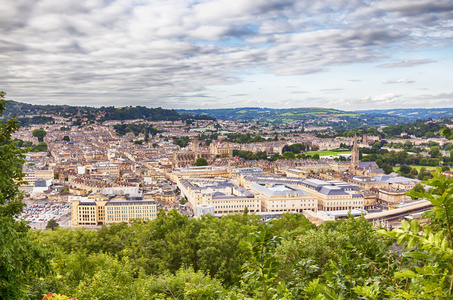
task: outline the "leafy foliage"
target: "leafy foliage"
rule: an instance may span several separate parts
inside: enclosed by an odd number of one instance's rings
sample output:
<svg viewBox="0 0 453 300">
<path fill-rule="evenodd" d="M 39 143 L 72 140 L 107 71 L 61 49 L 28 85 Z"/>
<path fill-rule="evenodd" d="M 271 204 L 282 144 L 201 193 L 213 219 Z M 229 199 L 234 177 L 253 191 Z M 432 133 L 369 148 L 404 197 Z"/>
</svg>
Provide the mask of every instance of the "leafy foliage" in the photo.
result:
<svg viewBox="0 0 453 300">
<path fill-rule="evenodd" d="M 194 166 L 208 166 L 208 160 L 207 162 L 206 158 L 202 157 L 201 157 L 197 158 L 197 159 L 194 164 Z"/>
<path fill-rule="evenodd" d="M 18 123 L 17 118 L 13 117 L 0 126 L 0 166 L 1 170 L 0 175 L 0 290 L 0 299 L 26 299 L 29 285 L 40 276 L 44 275 L 48 272 L 50 267 L 48 263 L 49 253 L 42 245 L 34 240 L 30 239 L 27 224 L 22 221 L 19 222 L 14 219 L 22 210 L 23 206 L 22 200 L 22 196 L 18 188 L 22 181 L 24 175 L 21 168 L 24 162 L 24 150 L 18 149 L 17 142 L 11 141 L 11 134 L 18 129 Z M 0 92 L 0 114 L 4 111 L 5 107 L 4 92 Z"/>
<path fill-rule="evenodd" d="M 44 152 L 48 150 L 48 148 L 47 143 L 43 142 L 41 142 L 37 144 L 32 146 L 31 151 L 34 152 Z"/>
<path fill-rule="evenodd" d="M 413 190 L 408 194 L 415 198 L 425 198 L 433 204 L 433 209 L 425 215 L 432 218 L 432 226 L 428 225 L 421 227 L 416 219 L 409 222 L 403 220 L 401 224 L 401 229 L 396 229 L 390 232 L 382 231 L 378 231 L 381 235 L 396 239 L 397 243 L 406 249 L 405 255 L 417 260 L 417 265 L 411 267 L 407 267 L 400 272 L 395 273 L 395 278 L 405 278 L 407 281 L 406 288 L 397 290 L 391 293 L 393 297 L 430 299 L 439 298 L 449 298 L 453 296 L 453 241 L 452 237 L 453 215 L 453 179 L 442 174 L 441 170 L 439 167 L 432 179 L 424 183 L 432 187 L 429 191 L 421 190 Z"/>
<path fill-rule="evenodd" d="M 160 132 L 157 128 L 152 126 L 152 125 L 140 123 L 134 123 L 132 124 L 117 124 L 113 126 L 117 134 L 117 135 L 122 136 L 129 132 L 133 132 L 136 137 L 139 133 L 148 134 L 155 135 Z"/>
<path fill-rule="evenodd" d="M 186 136 L 181 136 L 183 137 L 173 138 L 173 143 L 176 145 L 180 146 L 182 148 L 186 147 L 188 145 L 190 141 L 190 137 Z"/>
<path fill-rule="evenodd" d="M 59 226 L 58 222 L 54 219 L 51 219 L 47 222 L 46 229 L 48 229 L 55 230 L 58 226 L 59 228 Z"/>
<path fill-rule="evenodd" d="M 47 134 L 47 132 L 42 128 L 38 129 L 33 130 L 32 134 L 33 136 L 38 138 L 38 142 L 42 143 L 44 138 Z"/>
</svg>

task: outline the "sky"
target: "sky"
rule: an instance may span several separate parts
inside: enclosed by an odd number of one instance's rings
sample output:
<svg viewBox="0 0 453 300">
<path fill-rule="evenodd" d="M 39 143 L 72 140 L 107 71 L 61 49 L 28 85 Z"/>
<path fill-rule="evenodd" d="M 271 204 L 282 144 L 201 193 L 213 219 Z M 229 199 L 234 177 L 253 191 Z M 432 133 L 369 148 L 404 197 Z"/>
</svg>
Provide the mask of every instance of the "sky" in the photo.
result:
<svg viewBox="0 0 453 300">
<path fill-rule="evenodd" d="M 275 108 L 320 107 L 348 110 L 408 108 L 453 107 L 453 0 L 388 0 L 378 1 L 340 0 L 198 0 L 1 0 L 0 7 L 0 89 L 7 93 L 7 99 L 34 104 L 63 104 L 81 106 L 141 106 L 181 109 L 205 108 L 264 107 Z"/>
</svg>

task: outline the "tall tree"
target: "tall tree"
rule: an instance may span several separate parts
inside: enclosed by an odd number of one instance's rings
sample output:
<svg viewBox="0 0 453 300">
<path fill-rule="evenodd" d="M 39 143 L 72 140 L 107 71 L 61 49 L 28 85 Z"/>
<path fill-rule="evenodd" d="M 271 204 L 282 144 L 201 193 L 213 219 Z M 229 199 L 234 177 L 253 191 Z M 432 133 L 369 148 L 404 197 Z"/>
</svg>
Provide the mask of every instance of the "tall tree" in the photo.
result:
<svg viewBox="0 0 453 300">
<path fill-rule="evenodd" d="M 42 246 L 31 239 L 28 235 L 29 226 L 23 221 L 16 221 L 15 217 L 20 214 L 24 205 L 22 202 L 22 195 L 19 190 L 20 185 L 24 176 L 21 167 L 24 162 L 24 151 L 17 147 L 17 142 L 14 142 L 11 138 L 12 133 L 18 129 L 19 124 L 15 116 L 0 125 L 0 240 L 0 299 L 27 299 L 27 291 L 34 278 L 44 274 L 49 270 L 48 258 L 48 254 Z M 0 114 L 4 112 L 6 103 L 4 92 L 0 92 Z"/>
<path fill-rule="evenodd" d="M 194 166 L 208 166 L 208 162 L 204 157 L 201 157 L 197 158 L 196 162 L 195 162 Z"/>
<path fill-rule="evenodd" d="M 33 136 L 38 138 L 38 142 L 43 142 L 44 137 L 47 135 L 47 132 L 42 128 L 38 129 L 33 130 L 32 134 Z"/>
</svg>

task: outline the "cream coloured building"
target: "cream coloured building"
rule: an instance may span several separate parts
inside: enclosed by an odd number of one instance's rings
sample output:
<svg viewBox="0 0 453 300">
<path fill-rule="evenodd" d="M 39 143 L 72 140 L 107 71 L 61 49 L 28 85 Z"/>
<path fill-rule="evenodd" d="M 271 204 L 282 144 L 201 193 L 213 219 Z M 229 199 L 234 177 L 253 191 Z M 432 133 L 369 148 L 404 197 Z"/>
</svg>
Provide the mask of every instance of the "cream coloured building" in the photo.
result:
<svg viewBox="0 0 453 300">
<path fill-rule="evenodd" d="M 190 178 L 199 177 L 205 178 L 222 177 L 231 178 L 231 169 L 226 167 L 206 166 L 191 166 L 193 167 L 180 168 L 176 168 L 172 174 L 176 181 L 176 177 Z"/>
<path fill-rule="evenodd" d="M 157 214 L 157 206 L 154 200 L 98 200 L 83 198 L 78 198 L 80 199 L 71 201 L 71 224 L 74 226 L 95 226 L 123 222 L 129 222 L 134 219 L 139 219 L 146 220 L 155 219 Z"/>
<path fill-rule="evenodd" d="M 327 211 L 358 209 L 364 209 L 364 198 L 362 194 L 358 192 L 358 188 L 353 186 L 340 184 L 338 186 L 331 182 L 317 179 L 305 179 L 300 186 L 301 189 L 314 196 L 318 199 L 318 209 Z"/>
<path fill-rule="evenodd" d="M 410 191 L 409 190 L 391 189 L 385 189 L 381 188 L 383 189 L 379 189 L 378 197 L 378 201 L 383 204 L 390 206 L 399 204 L 405 201 L 411 200 L 411 197 L 406 195 L 406 192 Z"/>
<path fill-rule="evenodd" d="M 256 198 L 261 200 L 262 212 L 296 212 L 301 213 L 305 210 L 311 210 L 317 212 L 318 204 L 317 198 L 310 194 L 294 187 L 284 184 L 263 184 L 255 183 L 250 186 L 250 191 L 255 194 Z"/>
<path fill-rule="evenodd" d="M 105 205 L 105 223 L 108 224 L 122 222 L 129 222 L 134 219 L 138 219 L 145 220 L 155 219 L 157 214 L 157 206 L 154 200 L 110 200 Z"/>
<path fill-rule="evenodd" d="M 98 173 L 102 174 L 106 174 L 113 175 L 117 177 L 119 177 L 120 173 L 120 169 L 119 165 L 115 164 L 107 163 L 101 163 L 93 166 L 97 171 Z"/>
<path fill-rule="evenodd" d="M 29 186 L 33 186 L 36 180 L 39 179 L 46 179 L 44 180 L 53 179 L 54 177 L 54 170 L 47 170 L 31 169 L 29 169 L 25 171 L 24 181 L 27 181 Z"/>
<path fill-rule="evenodd" d="M 244 211 L 246 206 L 249 212 L 261 212 L 261 201 L 255 198 L 253 194 L 249 191 L 224 179 L 196 178 L 188 179 L 178 178 L 177 183 L 182 195 L 186 197 L 190 206 L 194 208 L 199 205 L 205 204 L 214 206 L 214 214 L 220 214 L 239 213 Z"/>
<path fill-rule="evenodd" d="M 232 146 L 228 143 L 218 143 L 214 142 L 210 144 L 209 149 L 210 152 L 213 157 L 232 157 L 233 155 L 233 150 Z"/>
<path fill-rule="evenodd" d="M 327 181 L 316 179 L 291 178 L 285 177 L 263 176 L 247 176 L 244 180 L 244 187 L 252 189 L 253 183 L 264 184 L 284 184 L 301 190 L 309 194 L 317 200 L 317 206 L 318 210 L 332 211 L 339 210 L 360 209 L 364 209 L 365 201 L 363 195 L 359 192 L 359 188 L 342 182 Z"/>
</svg>

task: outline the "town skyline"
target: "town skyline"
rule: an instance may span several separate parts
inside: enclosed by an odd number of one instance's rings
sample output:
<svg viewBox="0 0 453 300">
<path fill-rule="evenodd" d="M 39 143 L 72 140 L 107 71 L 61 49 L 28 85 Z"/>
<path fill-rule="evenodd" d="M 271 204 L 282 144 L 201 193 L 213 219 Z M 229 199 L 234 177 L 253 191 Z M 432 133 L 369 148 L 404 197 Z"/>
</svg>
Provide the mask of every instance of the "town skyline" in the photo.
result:
<svg viewBox="0 0 453 300">
<path fill-rule="evenodd" d="M 450 1 L 398 1 L 327 1 L 320 3 L 301 1 L 160 1 L 120 1 L 104 2 L 80 1 L 76 4 L 66 1 L 4 1 L 0 9 L 1 60 L 4 72 L 0 75 L 0 85 L 10 99 L 31 104 L 62 104 L 78 106 L 143 106 L 182 109 L 252 107 L 287 108 L 302 107 L 326 107 L 344 110 L 453 107 L 453 96 L 449 71 L 453 66 L 451 18 L 453 5 Z"/>
</svg>

